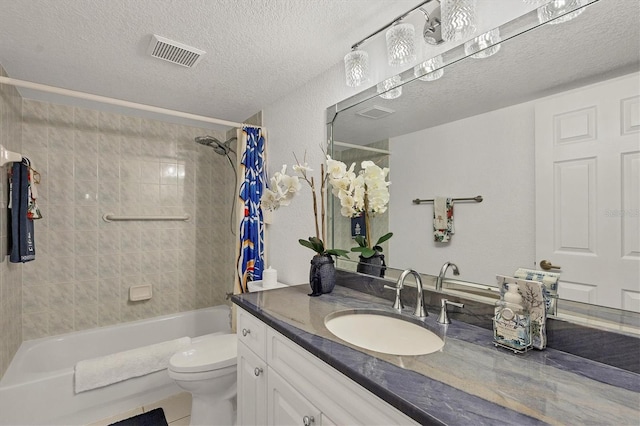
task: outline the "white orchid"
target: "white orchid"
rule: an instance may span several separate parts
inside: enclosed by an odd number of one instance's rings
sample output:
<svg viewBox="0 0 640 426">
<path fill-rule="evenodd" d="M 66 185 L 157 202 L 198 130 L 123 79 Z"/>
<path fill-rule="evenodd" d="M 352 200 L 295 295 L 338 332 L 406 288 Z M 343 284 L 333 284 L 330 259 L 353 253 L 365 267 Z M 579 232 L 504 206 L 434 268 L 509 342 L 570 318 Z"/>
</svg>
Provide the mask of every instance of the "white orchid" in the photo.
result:
<svg viewBox="0 0 640 426">
<path fill-rule="evenodd" d="M 327 156 L 327 179 L 332 188 L 332 193 L 340 200 L 341 210 L 341 215 L 352 218 L 364 213 L 366 226 L 367 238 L 356 239 L 361 247 L 352 250 L 361 252 L 364 257 L 369 257 L 382 249 L 379 244 L 389 239 L 393 233 L 388 233 L 380 238 L 376 244 L 372 246 L 369 234 L 370 230 L 369 223 L 369 213 L 380 214 L 386 212 L 390 197 L 388 187 L 390 183 L 386 179 L 389 173 L 389 169 L 380 167 L 370 160 L 361 162 L 361 170 L 356 176 L 354 172 L 355 162 L 347 169 L 346 164 Z"/>
</svg>

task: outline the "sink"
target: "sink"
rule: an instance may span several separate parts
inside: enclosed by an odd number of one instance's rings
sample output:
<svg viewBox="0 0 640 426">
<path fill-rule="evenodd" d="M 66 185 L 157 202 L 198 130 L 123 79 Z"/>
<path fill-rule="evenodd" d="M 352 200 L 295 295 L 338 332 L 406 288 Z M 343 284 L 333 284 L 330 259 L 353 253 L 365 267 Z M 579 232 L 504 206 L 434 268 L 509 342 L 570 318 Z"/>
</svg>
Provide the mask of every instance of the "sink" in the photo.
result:
<svg viewBox="0 0 640 426">
<path fill-rule="evenodd" d="M 419 355 L 428 354 L 441 350 L 445 343 L 439 336 L 422 326 L 410 321 L 406 318 L 384 311 L 377 311 L 368 309 L 364 310 L 348 310 L 335 312 L 325 317 L 325 325 L 329 331 L 337 337 L 356 346 L 381 353 L 397 355 Z"/>
</svg>

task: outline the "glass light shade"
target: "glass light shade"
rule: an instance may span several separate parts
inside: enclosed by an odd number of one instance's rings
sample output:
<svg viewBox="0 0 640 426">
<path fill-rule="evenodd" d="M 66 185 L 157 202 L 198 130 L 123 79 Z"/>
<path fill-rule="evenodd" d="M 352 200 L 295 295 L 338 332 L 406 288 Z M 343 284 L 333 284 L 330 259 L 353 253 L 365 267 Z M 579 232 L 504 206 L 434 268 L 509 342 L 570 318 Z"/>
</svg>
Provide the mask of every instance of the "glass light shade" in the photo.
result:
<svg viewBox="0 0 640 426">
<path fill-rule="evenodd" d="M 386 32 L 386 39 L 389 65 L 394 66 L 400 66 L 411 62 L 416 59 L 415 35 L 415 27 L 411 24 L 403 23 L 394 25 Z"/>
<path fill-rule="evenodd" d="M 470 37 L 476 30 L 476 24 L 477 20 L 476 11 L 476 0 L 441 0 L 441 6 L 442 36 L 445 41 L 458 41 Z"/>
<path fill-rule="evenodd" d="M 419 64 L 414 67 L 414 76 L 423 81 L 433 81 L 438 79 L 442 77 L 444 73 L 443 64 L 443 59 L 441 55 L 436 56 Z"/>
<path fill-rule="evenodd" d="M 500 41 L 501 41 L 499 29 L 495 28 L 465 43 L 464 47 L 466 55 L 470 55 L 472 58 L 479 59 L 487 58 L 495 54 L 499 51 L 501 46 Z"/>
<path fill-rule="evenodd" d="M 402 88 L 400 85 L 402 82 L 400 76 L 396 75 L 381 82 L 377 84 L 377 91 L 380 97 L 384 99 L 394 99 L 400 97 L 402 93 Z"/>
<path fill-rule="evenodd" d="M 353 87 L 357 87 L 369 80 L 369 57 L 367 52 L 362 50 L 355 50 L 348 53 L 344 58 L 346 82 L 347 86 Z"/>
<path fill-rule="evenodd" d="M 538 18 L 540 23 L 559 24 L 569 21 L 580 15 L 584 10 L 583 6 L 587 3 L 587 0 L 553 0 L 548 3 L 538 8 Z M 572 9 L 581 8 L 577 10 Z"/>
</svg>

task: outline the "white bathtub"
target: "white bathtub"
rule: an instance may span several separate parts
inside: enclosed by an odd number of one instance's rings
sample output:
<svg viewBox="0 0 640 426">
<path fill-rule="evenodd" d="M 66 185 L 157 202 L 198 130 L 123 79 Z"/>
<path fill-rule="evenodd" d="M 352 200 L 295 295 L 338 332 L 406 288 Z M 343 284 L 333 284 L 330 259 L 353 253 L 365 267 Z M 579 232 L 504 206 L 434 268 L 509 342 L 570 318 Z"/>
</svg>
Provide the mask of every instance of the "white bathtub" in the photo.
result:
<svg viewBox="0 0 640 426">
<path fill-rule="evenodd" d="M 90 423 L 164 398 L 181 391 L 168 376 L 167 371 L 163 370 L 145 376 L 134 378 L 98 389 L 74 394 L 74 366 L 79 361 L 186 336 L 195 337 L 207 334 L 230 332 L 230 309 L 225 305 L 159 317 L 23 342 L 0 383 L 0 425 L 78 425 Z"/>
</svg>

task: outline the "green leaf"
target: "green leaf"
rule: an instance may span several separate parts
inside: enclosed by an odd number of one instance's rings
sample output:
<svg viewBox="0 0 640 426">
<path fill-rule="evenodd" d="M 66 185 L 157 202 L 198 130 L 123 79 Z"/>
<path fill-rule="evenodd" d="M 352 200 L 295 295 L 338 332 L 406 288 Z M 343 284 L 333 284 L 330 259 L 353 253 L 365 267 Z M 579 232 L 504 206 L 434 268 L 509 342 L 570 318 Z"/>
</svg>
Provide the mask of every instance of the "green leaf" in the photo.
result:
<svg viewBox="0 0 640 426">
<path fill-rule="evenodd" d="M 349 259 L 348 252 L 347 250 L 337 249 L 329 249 L 328 251 L 327 249 L 327 254 L 332 255 L 338 256 L 339 257 L 341 256 L 346 258 Z"/>
<path fill-rule="evenodd" d="M 367 247 L 356 247 L 351 249 L 352 252 L 360 252 L 362 257 L 366 258 L 370 258 L 372 256 L 376 253 L 376 251 Z"/>
<path fill-rule="evenodd" d="M 313 244 L 315 248 L 313 249 L 315 250 L 319 253 L 323 253 L 325 250 L 324 243 L 319 238 L 315 237 L 309 237 L 309 241 Z"/>
<path fill-rule="evenodd" d="M 356 243 L 361 247 L 367 247 L 366 239 L 364 236 L 360 235 L 358 236 L 356 236 L 355 239 Z"/>
<path fill-rule="evenodd" d="M 376 247 L 377 246 L 390 239 L 393 235 L 392 231 L 380 237 L 376 243 Z"/>
<path fill-rule="evenodd" d="M 301 245 L 310 249 L 318 253 L 321 253 L 321 251 L 318 251 L 314 245 L 310 241 L 302 239 L 300 239 L 298 240 Z"/>
</svg>

